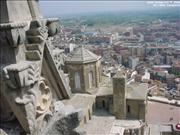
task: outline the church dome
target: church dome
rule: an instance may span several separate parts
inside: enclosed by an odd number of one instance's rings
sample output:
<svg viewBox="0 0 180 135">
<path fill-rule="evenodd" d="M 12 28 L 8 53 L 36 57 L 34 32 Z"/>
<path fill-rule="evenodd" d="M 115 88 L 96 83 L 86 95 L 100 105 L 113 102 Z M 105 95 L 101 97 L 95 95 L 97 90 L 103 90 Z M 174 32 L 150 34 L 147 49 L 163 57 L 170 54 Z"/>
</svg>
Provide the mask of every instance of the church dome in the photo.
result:
<svg viewBox="0 0 180 135">
<path fill-rule="evenodd" d="M 90 51 L 86 49 L 82 46 L 75 48 L 75 50 L 70 53 L 66 60 L 67 63 L 88 63 L 98 61 L 101 57 L 102 56 L 98 56 Z"/>
</svg>

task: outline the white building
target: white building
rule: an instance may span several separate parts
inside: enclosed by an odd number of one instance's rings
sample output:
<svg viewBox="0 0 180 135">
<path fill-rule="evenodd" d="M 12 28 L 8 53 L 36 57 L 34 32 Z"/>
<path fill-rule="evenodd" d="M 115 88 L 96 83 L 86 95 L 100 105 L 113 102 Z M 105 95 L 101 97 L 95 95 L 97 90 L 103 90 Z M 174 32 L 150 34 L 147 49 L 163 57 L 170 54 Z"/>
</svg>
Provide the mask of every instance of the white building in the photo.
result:
<svg viewBox="0 0 180 135">
<path fill-rule="evenodd" d="M 134 69 L 135 69 L 135 68 L 137 65 L 139 61 L 139 58 L 138 57 L 134 57 L 130 56 L 129 59 L 128 63 L 129 61 L 129 68 Z"/>
</svg>

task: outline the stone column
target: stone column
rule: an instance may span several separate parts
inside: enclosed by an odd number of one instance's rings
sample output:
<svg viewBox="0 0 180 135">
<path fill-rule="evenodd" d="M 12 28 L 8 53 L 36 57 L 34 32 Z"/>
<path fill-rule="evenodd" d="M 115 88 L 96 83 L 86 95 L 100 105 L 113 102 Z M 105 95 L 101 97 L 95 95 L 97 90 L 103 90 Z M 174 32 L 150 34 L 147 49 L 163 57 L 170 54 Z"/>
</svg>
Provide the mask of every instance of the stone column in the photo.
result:
<svg viewBox="0 0 180 135">
<path fill-rule="evenodd" d="M 117 119 L 125 119 L 126 117 L 126 81 L 125 76 L 121 73 L 123 72 L 118 72 L 113 78 L 113 105 L 114 113 Z"/>
</svg>

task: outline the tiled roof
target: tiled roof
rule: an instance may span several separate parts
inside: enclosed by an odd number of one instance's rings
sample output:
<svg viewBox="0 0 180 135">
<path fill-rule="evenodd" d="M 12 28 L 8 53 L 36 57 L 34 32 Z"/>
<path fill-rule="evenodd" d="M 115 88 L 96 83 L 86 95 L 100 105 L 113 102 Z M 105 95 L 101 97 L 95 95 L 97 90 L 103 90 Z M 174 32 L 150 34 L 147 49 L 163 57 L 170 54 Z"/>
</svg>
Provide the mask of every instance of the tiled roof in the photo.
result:
<svg viewBox="0 0 180 135">
<path fill-rule="evenodd" d="M 75 50 L 71 53 L 70 54 L 67 58 L 66 61 L 68 63 L 87 63 L 96 61 L 100 59 L 102 57 L 98 56 L 90 51 L 86 49 L 82 46 L 79 47 L 75 48 Z"/>
</svg>

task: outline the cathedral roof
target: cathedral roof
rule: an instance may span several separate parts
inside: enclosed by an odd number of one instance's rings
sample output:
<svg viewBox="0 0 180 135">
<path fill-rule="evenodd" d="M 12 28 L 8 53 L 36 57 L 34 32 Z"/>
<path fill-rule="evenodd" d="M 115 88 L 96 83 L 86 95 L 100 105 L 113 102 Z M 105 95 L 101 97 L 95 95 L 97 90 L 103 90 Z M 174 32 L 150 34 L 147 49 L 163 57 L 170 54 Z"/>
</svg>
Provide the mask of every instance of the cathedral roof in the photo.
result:
<svg viewBox="0 0 180 135">
<path fill-rule="evenodd" d="M 102 57 L 98 56 L 90 51 L 86 49 L 82 46 L 79 47 L 75 48 L 76 49 L 72 52 L 70 54 L 67 58 L 66 61 L 68 63 L 87 63 L 94 62 L 100 59 Z"/>
</svg>

